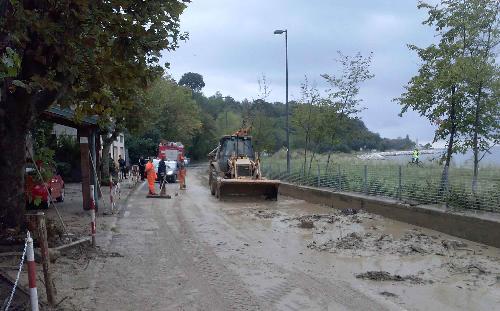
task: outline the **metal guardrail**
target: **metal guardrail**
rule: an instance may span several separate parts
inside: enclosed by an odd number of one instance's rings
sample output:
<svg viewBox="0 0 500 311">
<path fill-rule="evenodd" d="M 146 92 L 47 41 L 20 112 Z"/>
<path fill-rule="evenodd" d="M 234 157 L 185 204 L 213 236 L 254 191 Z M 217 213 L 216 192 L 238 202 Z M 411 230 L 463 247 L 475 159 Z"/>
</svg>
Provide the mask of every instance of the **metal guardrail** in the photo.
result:
<svg viewBox="0 0 500 311">
<path fill-rule="evenodd" d="M 286 174 L 286 166 L 270 162 L 263 165 L 263 173 L 266 177 L 301 185 L 331 188 L 337 191 L 362 193 L 369 195 L 394 198 L 403 202 L 419 204 L 443 204 L 451 208 L 460 208 L 500 212 L 500 174 L 486 170 L 480 171 L 476 191 L 472 191 L 472 169 L 450 168 L 448 175 L 448 185 L 442 185 L 442 168 L 434 166 L 430 167 L 413 165 L 341 164 L 332 164 L 327 168 L 313 163 L 310 170 L 308 165 L 304 171 L 303 165 L 296 165 L 292 162 L 290 174 Z"/>
</svg>

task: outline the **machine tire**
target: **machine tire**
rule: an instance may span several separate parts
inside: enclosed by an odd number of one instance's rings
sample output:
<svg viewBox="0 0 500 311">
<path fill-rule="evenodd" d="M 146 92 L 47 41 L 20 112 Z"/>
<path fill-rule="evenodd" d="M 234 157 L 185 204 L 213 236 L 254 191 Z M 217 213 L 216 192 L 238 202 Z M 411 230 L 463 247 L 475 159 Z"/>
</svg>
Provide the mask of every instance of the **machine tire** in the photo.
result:
<svg viewBox="0 0 500 311">
<path fill-rule="evenodd" d="M 220 199 L 220 189 L 217 185 L 215 181 L 214 183 L 215 193 L 215 197 L 218 199 Z"/>
<path fill-rule="evenodd" d="M 49 203 L 47 200 L 46 202 L 42 201 L 39 206 L 39 208 L 44 209 L 45 209 L 45 210 L 49 208 Z"/>
<path fill-rule="evenodd" d="M 210 185 L 210 187 L 211 195 L 215 195 L 216 193 L 216 186 L 214 181 L 212 181 Z"/>
<path fill-rule="evenodd" d="M 63 187 L 61 191 L 61 196 L 57 198 L 56 199 L 57 202 L 64 202 L 65 194 L 65 187 Z"/>
</svg>

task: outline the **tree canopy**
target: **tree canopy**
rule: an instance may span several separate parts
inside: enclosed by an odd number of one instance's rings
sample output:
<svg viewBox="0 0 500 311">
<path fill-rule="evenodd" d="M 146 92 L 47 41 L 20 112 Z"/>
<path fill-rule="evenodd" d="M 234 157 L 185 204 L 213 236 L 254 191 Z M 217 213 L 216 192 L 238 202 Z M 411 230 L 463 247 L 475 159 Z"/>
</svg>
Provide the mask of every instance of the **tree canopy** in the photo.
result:
<svg viewBox="0 0 500 311">
<path fill-rule="evenodd" d="M 493 0 L 443 0 L 436 6 L 421 1 L 417 7 L 427 10 L 428 18 L 422 23 L 434 27 L 440 42 L 421 48 L 409 44 L 411 50 L 416 51 L 422 62 L 417 75 L 412 78 L 406 87 L 405 93 L 397 100 L 402 106 L 402 114 L 409 109 L 416 111 L 436 125 L 434 141 L 447 140 L 447 150 L 444 156 L 445 163 L 442 180 L 444 189 L 447 184 L 447 172 L 453 153 L 464 152 L 471 147 L 474 152 L 474 177 L 472 185 L 474 191 L 477 178 L 480 153 L 486 151 L 493 145 L 500 141 L 500 107 L 498 103 L 500 69 L 496 61 L 498 55 L 496 49 L 500 41 L 499 14 L 500 2 Z"/>
<path fill-rule="evenodd" d="M 73 107 L 78 116 L 98 114 L 103 122 L 121 122 L 127 113 L 141 108 L 133 105 L 141 102 L 142 91 L 164 71 L 159 63 L 161 52 L 175 49 L 179 41 L 185 39 L 187 35 L 179 31 L 179 17 L 185 8 L 188 1 L 168 0 L 135 1 L 121 0 L 99 1 L 73 0 L 49 1 L 18 1 L 0 0 L 0 87 L 2 105 L 0 109 L 0 149 L 6 150 L 0 154 L 0 188 L 11 190 L 0 192 L 0 227 L 19 225 L 24 208 L 23 187 L 24 144 L 25 137 L 40 113 L 53 104 Z"/>
<path fill-rule="evenodd" d="M 202 75 L 198 73 L 189 72 L 184 74 L 183 75 L 179 81 L 179 85 L 185 86 L 196 92 L 200 92 L 205 86 Z"/>
</svg>

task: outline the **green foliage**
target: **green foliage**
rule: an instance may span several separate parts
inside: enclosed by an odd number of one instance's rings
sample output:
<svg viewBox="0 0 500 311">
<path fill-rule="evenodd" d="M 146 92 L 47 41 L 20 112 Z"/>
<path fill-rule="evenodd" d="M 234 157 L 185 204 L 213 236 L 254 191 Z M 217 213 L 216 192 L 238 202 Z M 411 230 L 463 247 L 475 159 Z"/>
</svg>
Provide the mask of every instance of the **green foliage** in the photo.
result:
<svg viewBox="0 0 500 311">
<path fill-rule="evenodd" d="M 329 104 L 333 111 L 342 115 L 349 116 L 356 115 L 365 108 L 359 106 L 362 101 L 358 96 L 359 94 L 360 84 L 374 77 L 374 76 L 369 69 L 372 58 L 372 52 L 367 58 L 358 52 L 354 56 L 344 55 L 341 51 L 337 51 L 338 57 L 336 62 L 339 68 L 338 73 L 332 75 L 328 74 L 322 74 L 321 76 L 327 81 L 331 88 L 327 91 L 328 95 Z"/>
<path fill-rule="evenodd" d="M 140 136 L 130 135 L 126 135 L 125 138 L 127 146 L 129 153 L 129 158 L 132 164 L 137 164 L 140 157 L 143 156 L 143 157 L 156 156 L 158 147 L 158 144 L 161 139 L 160 133 L 156 130 L 152 130 L 145 133 Z"/>
<path fill-rule="evenodd" d="M 60 135 L 57 140 L 57 146 L 55 149 L 55 155 L 56 167 L 58 172 L 63 178 L 67 182 L 74 181 L 78 181 L 78 176 L 77 172 L 79 172 L 81 163 L 80 160 L 80 147 L 75 137 L 70 136 L 66 135 Z"/>
<path fill-rule="evenodd" d="M 11 77 L 16 77 L 21 66 L 21 60 L 18 54 L 11 48 L 7 47 L 4 52 L 0 59 L 0 79 Z"/>
<path fill-rule="evenodd" d="M 183 75 L 179 81 L 178 84 L 182 86 L 185 86 L 189 88 L 195 92 L 200 92 L 205 85 L 204 81 L 203 80 L 203 76 L 197 73 L 190 72 L 183 74 Z"/>
<path fill-rule="evenodd" d="M 418 74 L 412 78 L 406 87 L 406 92 L 397 100 L 402 106 L 402 113 L 411 109 L 426 117 L 431 122 L 437 125 L 434 141 L 447 140 L 446 166 L 449 166 L 452 155 L 457 152 L 464 152 L 471 147 L 474 152 L 474 168 L 473 189 L 476 185 L 480 152 L 486 151 L 493 145 L 500 141 L 500 108 L 498 104 L 500 67 L 496 64 L 497 54 L 496 47 L 500 43 L 499 14 L 500 3 L 496 0 L 443 0 L 437 5 L 420 2 L 418 8 L 428 10 L 428 18 L 422 23 L 434 27 L 440 41 L 423 49 L 409 44 L 410 49 L 416 51 L 422 61 Z M 446 174 L 443 172 L 443 184 L 446 185 Z"/>
<path fill-rule="evenodd" d="M 47 107 L 55 98 L 65 97 L 66 101 L 60 102 L 78 104 L 78 113 L 85 114 L 96 113 L 100 115 L 111 116 L 117 104 L 127 107 L 133 103 L 138 91 L 146 86 L 151 79 L 163 71 L 158 63 L 162 51 L 176 49 L 178 40 L 186 39 L 187 35 L 179 32 L 179 17 L 185 7 L 184 1 L 150 1 L 146 3 L 122 0 L 95 2 L 66 0 L 55 3 L 44 1 L 29 2 L 23 1 L 10 1 L 6 6 L 4 17 L 0 21 L 0 33 L 7 34 L 7 51 L 15 51 L 14 55 L 23 55 L 16 78 L 33 91 L 44 92 L 51 96 L 34 104 Z"/>
<path fill-rule="evenodd" d="M 247 100 L 237 101 L 220 93 L 207 97 L 200 93 L 193 93 L 193 98 L 199 108 L 202 127 L 188 144 L 188 153 L 195 159 L 205 159 L 207 154 L 215 148 L 221 136 L 233 133 L 242 127 L 246 121 L 247 126 L 252 125 L 251 135 L 253 136 L 256 151 L 273 153 L 285 147 L 285 105 L 279 102 L 273 103 L 258 99 L 251 102 Z M 314 135 L 311 135 L 310 151 L 319 152 L 338 151 L 349 152 L 361 149 L 394 150 L 409 150 L 416 144 L 407 137 L 392 139 L 382 138 L 377 134 L 369 131 L 361 120 L 345 116 L 340 124 L 340 114 L 326 115 L 324 102 L 317 101 L 315 105 L 310 106 L 302 102 L 290 102 L 291 110 L 291 143 L 292 149 L 304 148 L 304 130 L 306 113 L 311 107 L 314 117 L 308 125 L 315 128 Z M 331 144 L 327 126 L 333 128 L 337 131 L 335 140 Z"/>
<path fill-rule="evenodd" d="M 216 126 L 214 120 L 211 115 L 206 113 L 202 113 L 201 117 L 202 123 L 202 127 L 200 131 L 192 138 L 191 142 L 188 147 L 188 155 L 194 159 L 206 160 L 208 153 L 216 147 L 218 142 L 220 138 L 216 132 Z"/>
<path fill-rule="evenodd" d="M 33 162 L 40 161 L 43 163 L 43 167 L 53 167 L 55 164 L 54 156 L 56 147 L 52 138 L 52 132 L 53 124 L 49 122 L 43 121 L 38 121 L 36 127 L 31 131 L 31 135 L 33 140 Z M 44 176 L 43 180 L 46 180 L 52 176 Z M 42 173 L 43 176 L 43 170 Z"/>
<path fill-rule="evenodd" d="M 87 115 L 97 115 L 105 135 L 111 137 L 127 127 L 130 131 L 141 130 L 143 119 L 132 119 L 144 107 L 143 94 L 152 81 L 164 73 L 159 63 L 162 52 L 175 49 L 179 41 L 188 37 L 179 31 L 179 18 L 186 6 L 186 0 L 152 0 L 144 1 L 112 0 L 108 1 L 64 0 L 11 1 L 3 0 L 0 4 L 0 39 L 1 75 L 10 75 L 9 79 L 0 79 L 0 91 L 9 90 L 1 96 L 0 131 L 0 147 L 4 149 L 11 145 L 23 143 L 25 136 L 34 125 L 39 115 L 53 104 L 74 108 L 77 120 Z M 14 154 L 0 153 L 0 183 L 5 184 L 14 177 L 13 191 L 0 192 L 0 224 L 15 227 L 21 224 L 24 203 L 22 184 L 23 176 L 19 166 L 25 160 L 22 151 Z M 17 62 L 16 54 L 22 62 Z"/>
<path fill-rule="evenodd" d="M 174 81 L 162 78 L 155 81 L 146 94 L 146 100 L 148 104 L 149 114 L 149 118 L 147 122 L 150 128 L 154 127 L 158 129 L 164 137 L 163 138 L 170 141 L 178 141 L 187 142 L 201 129 L 200 112 L 198 106 L 191 96 L 191 90 L 177 85 Z"/>
<path fill-rule="evenodd" d="M 155 81 L 148 90 L 145 95 L 145 105 L 143 110 L 138 112 L 136 118 L 142 118 L 144 130 L 139 133 L 128 133 L 126 138 L 129 151 L 129 156 L 132 162 L 136 163 L 140 156 L 156 156 L 159 142 L 163 139 L 170 141 L 180 141 L 189 148 L 192 138 L 198 134 L 202 127 L 202 123 L 199 106 L 192 97 L 191 90 L 178 85 L 172 80 L 168 78 L 160 78 Z"/>
</svg>

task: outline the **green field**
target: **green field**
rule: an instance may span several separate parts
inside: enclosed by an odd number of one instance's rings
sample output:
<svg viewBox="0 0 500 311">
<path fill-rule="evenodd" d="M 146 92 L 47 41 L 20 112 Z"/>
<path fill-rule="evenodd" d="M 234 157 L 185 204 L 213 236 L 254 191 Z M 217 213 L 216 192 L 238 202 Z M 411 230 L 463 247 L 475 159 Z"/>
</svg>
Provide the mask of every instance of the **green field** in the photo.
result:
<svg viewBox="0 0 500 311">
<path fill-rule="evenodd" d="M 480 169 L 477 190 L 474 194 L 472 190 L 472 168 L 451 167 L 449 171 L 449 186 L 445 191 L 441 185 L 442 166 L 436 163 L 430 164 L 426 163 L 424 167 L 401 165 L 392 161 L 368 160 L 362 160 L 351 154 L 333 154 L 327 169 L 327 155 L 318 155 L 309 169 L 309 159 L 304 172 L 303 165 L 303 155 L 298 152 L 292 152 L 291 173 L 286 175 L 286 157 L 284 153 L 279 153 L 262 159 L 264 175 L 270 178 L 278 178 L 282 180 L 303 185 L 329 187 L 339 191 L 365 193 L 371 195 L 395 198 L 409 203 L 430 204 L 446 204 L 449 208 L 464 209 L 473 209 L 500 212 L 500 167 L 484 167 Z"/>
</svg>

